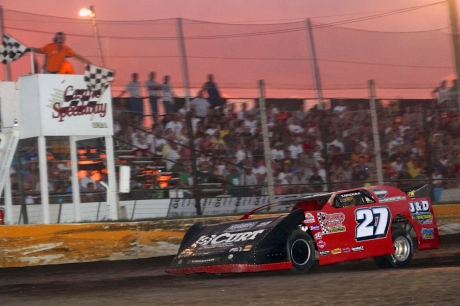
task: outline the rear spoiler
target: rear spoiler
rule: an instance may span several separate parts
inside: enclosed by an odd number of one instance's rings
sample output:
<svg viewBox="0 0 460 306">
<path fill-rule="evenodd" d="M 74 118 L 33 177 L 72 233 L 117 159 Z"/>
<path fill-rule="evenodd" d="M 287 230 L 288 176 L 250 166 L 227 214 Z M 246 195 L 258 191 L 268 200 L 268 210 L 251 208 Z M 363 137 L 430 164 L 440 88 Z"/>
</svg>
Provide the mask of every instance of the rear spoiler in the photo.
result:
<svg viewBox="0 0 460 306">
<path fill-rule="evenodd" d="M 432 189 L 431 185 L 426 184 L 426 185 L 419 187 L 415 187 L 402 189 L 406 194 L 412 198 L 431 197 L 432 191 Z"/>
</svg>

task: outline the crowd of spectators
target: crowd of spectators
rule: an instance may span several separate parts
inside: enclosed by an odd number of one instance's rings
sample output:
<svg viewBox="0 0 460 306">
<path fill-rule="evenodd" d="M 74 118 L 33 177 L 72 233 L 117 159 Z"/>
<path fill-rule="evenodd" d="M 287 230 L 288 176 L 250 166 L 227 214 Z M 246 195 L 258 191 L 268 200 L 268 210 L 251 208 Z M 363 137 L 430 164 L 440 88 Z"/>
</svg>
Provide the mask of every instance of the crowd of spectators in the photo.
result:
<svg viewBox="0 0 460 306">
<path fill-rule="evenodd" d="M 205 90 L 200 90 L 191 102 L 191 121 L 199 184 L 210 182 L 223 184 L 222 193 L 232 196 L 254 196 L 267 194 L 267 170 L 264 155 L 269 153 L 276 194 L 315 192 L 351 188 L 378 183 L 377 164 L 370 111 L 367 103 L 351 104 L 344 100 L 338 100 L 330 107 L 320 111 L 316 107 L 306 110 L 289 111 L 272 103 L 268 105 L 266 113 L 269 133 L 270 152 L 264 152 L 260 110 L 257 101 L 251 101 L 254 106 L 249 108 L 249 103 L 241 103 L 236 111 L 236 104 L 212 104 Z M 453 104 L 439 103 L 434 99 L 411 102 L 395 100 L 377 103 L 378 133 L 380 140 L 382 169 L 384 183 L 404 188 L 429 183 L 438 188 L 459 188 L 460 169 L 459 114 Z M 155 159 L 157 164 L 164 164 L 166 171 L 189 174 L 179 176 L 179 187 L 188 189 L 187 195 L 191 196 L 194 177 L 191 173 L 192 166 L 189 131 L 183 106 L 175 112 L 153 117 L 154 122 L 150 130 L 144 128 L 141 121 L 120 109 L 116 117 L 117 135 L 126 146 L 131 147 L 136 155 L 142 150 L 142 157 Z M 143 145 L 137 145 L 141 138 Z"/>
<path fill-rule="evenodd" d="M 147 180 L 144 172 L 147 166 L 156 167 L 178 179 L 167 186 L 183 190 L 184 197 L 192 197 L 196 191 L 194 185 L 213 184 L 220 187 L 218 194 L 233 196 L 258 196 L 267 194 L 267 166 L 272 170 L 276 194 L 305 193 L 344 189 L 376 184 L 378 180 L 377 157 L 374 143 L 376 136 L 373 130 L 370 111 L 366 101 L 353 104 L 346 100 L 334 100 L 330 107 L 288 110 L 282 104 L 268 103 L 266 113 L 269 136 L 269 152 L 265 152 L 261 121 L 262 114 L 257 101 L 248 101 L 239 105 L 227 103 L 221 98 L 213 76 L 209 75 L 207 81 L 190 103 L 191 109 L 190 117 L 191 131 L 186 117 L 185 106 L 171 100 L 165 104 L 169 112 L 159 114 L 156 105 L 150 110 L 140 110 L 139 103 L 118 98 L 114 103 L 114 128 L 116 149 L 126 151 L 137 160 L 149 161 L 149 164 L 137 164 L 132 166 L 132 190 L 141 198 L 155 198 L 168 197 L 167 193 L 161 191 L 160 183 L 154 180 L 160 175 L 157 171 L 151 180 Z M 439 103 L 437 99 L 414 101 L 377 101 L 378 133 L 380 140 L 380 153 L 384 184 L 389 184 L 404 188 L 429 183 L 438 189 L 460 187 L 460 144 L 459 113 L 453 103 Z M 39 181 L 36 146 L 31 146 L 29 151 L 20 151 L 19 156 L 21 160 L 25 191 L 39 192 Z M 71 190 L 69 165 L 55 160 L 49 166 L 50 191 L 69 194 Z M 85 176 L 79 182 L 86 201 L 100 200 L 104 190 L 93 178 Z M 143 116 L 151 116 L 153 124 L 146 129 Z M 161 91 L 159 83 L 150 83 L 151 89 Z M 159 94 L 148 101 L 156 103 L 162 98 Z M 12 175 L 14 186 L 18 185 L 17 176 Z M 265 155 L 269 155 L 270 165 L 266 164 Z M 435 97 L 439 91 L 432 91 Z M 197 172 L 193 174 L 194 164 Z M 169 84 L 169 78 L 164 82 Z"/>
</svg>

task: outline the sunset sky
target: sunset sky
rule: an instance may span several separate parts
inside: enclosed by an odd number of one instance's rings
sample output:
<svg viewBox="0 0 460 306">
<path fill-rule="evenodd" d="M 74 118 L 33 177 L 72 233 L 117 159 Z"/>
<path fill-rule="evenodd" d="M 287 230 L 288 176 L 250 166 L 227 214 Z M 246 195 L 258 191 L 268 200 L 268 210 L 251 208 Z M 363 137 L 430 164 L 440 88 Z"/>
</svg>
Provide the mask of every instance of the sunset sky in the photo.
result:
<svg viewBox="0 0 460 306">
<path fill-rule="evenodd" d="M 80 8 L 91 5 L 95 7 L 97 18 L 103 20 L 147 20 L 179 17 L 206 21 L 230 23 L 274 22 L 283 22 L 298 21 L 311 18 L 318 22 L 330 22 L 372 15 L 385 11 L 390 11 L 440 2 L 436 0 L 327 0 L 208 0 L 76 0 L 69 1 L 55 0 L 2 0 L 1 4 L 5 10 L 13 10 L 60 17 L 78 18 L 77 14 Z M 435 29 L 448 26 L 447 4 L 443 5 L 436 5 L 404 13 L 405 19 L 394 15 L 346 25 L 350 27 L 381 31 L 415 31 Z"/>
</svg>

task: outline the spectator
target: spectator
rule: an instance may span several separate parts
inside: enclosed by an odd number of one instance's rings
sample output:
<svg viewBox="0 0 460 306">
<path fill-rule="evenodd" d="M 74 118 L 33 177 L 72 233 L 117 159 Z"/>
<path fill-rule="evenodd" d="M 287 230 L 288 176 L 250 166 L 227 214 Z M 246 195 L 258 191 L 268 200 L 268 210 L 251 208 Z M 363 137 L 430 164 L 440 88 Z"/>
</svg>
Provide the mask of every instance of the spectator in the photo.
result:
<svg viewBox="0 0 460 306">
<path fill-rule="evenodd" d="M 434 195 L 434 202 L 438 202 L 440 200 L 442 191 L 444 186 L 443 176 L 439 168 L 434 168 L 432 175 L 432 179 Z"/>
<path fill-rule="evenodd" d="M 300 125 L 300 121 L 297 117 L 293 117 L 292 120 L 292 121 L 288 126 L 289 132 L 290 132 L 292 136 L 299 136 L 303 135 L 304 131 L 304 128 Z"/>
<path fill-rule="evenodd" d="M 137 157 L 146 157 L 150 156 L 149 148 L 151 147 L 151 143 L 148 143 L 149 140 L 151 140 L 146 132 L 140 128 L 136 128 L 134 133 L 133 133 L 131 137 L 132 141 L 132 154 Z"/>
<path fill-rule="evenodd" d="M 271 150 L 271 160 L 275 161 L 278 165 L 278 167 L 280 167 L 282 162 L 283 161 L 285 157 L 284 150 L 282 149 L 283 143 L 281 142 L 276 142 L 275 144 L 275 148 Z"/>
<path fill-rule="evenodd" d="M 240 120 L 246 120 L 248 113 L 247 108 L 247 104 L 248 103 L 244 102 L 242 104 L 242 109 L 238 111 L 237 111 L 236 115 L 237 113 L 237 119 Z"/>
<path fill-rule="evenodd" d="M 170 113 L 175 113 L 175 110 L 174 93 L 170 84 L 170 77 L 169 75 L 165 75 L 163 80 L 162 89 L 162 99 L 165 111 L 165 113 L 172 114 Z"/>
<path fill-rule="evenodd" d="M 343 99 L 339 99 L 338 102 L 338 104 L 333 108 L 333 112 L 336 113 L 340 114 L 340 117 L 343 118 L 343 113 L 347 111 L 347 107 L 344 102 Z"/>
<path fill-rule="evenodd" d="M 237 168 L 238 167 L 233 166 L 230 171 L 230 173 L 227 178 L 228 185 L 227 186 L 227 194 L 228 194 L 235 197 L 241 195 L 240 189 L 241 181 L 240 174 Z"/>
<path fill-rule="evenodd" d="M 91 174 L 92 176 L 92 170 L 88 170 L 85 175 L 85 176 L 80 179 L 80 190 L 84 192 L 88 190 L 88 184 L 93 184 L 93 186 L 97 183 L 92 179 Z"/>
<path fill-rule="evenodd" d="M 306 187 L 308 183 L 308 181 L 305 176 L 304 174 L 305 172 L 299 169 L 299 171 L 297 171 L 293 178 L 292 183 L 294 185 L 293 189 L 294 193 L 301 193 L 306 191 Z"/>
<path fill-rule="evenodd" d="M 210 104 L 203 96 L 202 90 L 201 89 L 198 93 L 197 97 L 193 99 L 190 103 L 191 107 L 195 110 L 196 116 L 201 119 L 203 119 L 207 117 L 209 112 Z"/>
<path fill-rule="evenodd" d="M 190 165 L 186 165 L 183 172 L 180 173 L 179 180 L 179 185 L 180 187 L 186 189 L 182 192 L 184 193 L 184 198 L 190 198 L 192 197 L 192 193 L 193 183 L 194 185 L 193 179 L 192 170 Z"/>
<path fill-rule="evenodd" d="M 179 136 L 181 131 L 184 126 L 185 125 L 181 122 L 180 117 L 178 114 L 174 114 L 171 121 L 168 122 L 165 127 L 165 130 L 170 129 L 174 134 L 177 138 Z"/>
<path fill-rule="evenodd" d="M 138 81 L 138 74 L 134 72 L 131 76 L 132 80 L 128 83 L 126 87 L 118 96 L 119 97 L 123 96 L 126 92 L 130 95 L 129 99 L 129 103 L 131 112 L 141 120 L 142 120 L 143 116 L 143 103 L 141 97 L 141 89 L 140 84 Z"/>
<path fill-rule="evenodd" d="M 257 185 L 258 185 L 258 181 L 256 176 L 253 172 L 253 168 L 250 166 L 244 166 L 244 171 L 242 175 L 241 176 L 241 184 L 246 187 L 244 187 L 244 196 L 253 196 L 260 195 L 259 189 Z"/>
<path fill-rule="evenodd" d="M 171 171 L 171 168 L 176 164 L 178 159 L 181 157 L 179 153 L 177 144 L 175 142 L 171 141 L 169 143 L 170 149 L 167 154 L 166 157 L 166 169 L 167 171 Z"/>
<path fill-rule="evenodd" d="M 324 183 L 323 179 L 319 174 L 319 172 L 317 168 L 315 166 L 313 169 L 313 173 L 310 177 L 308 181 L 311 186 L 313 192 L 319 192 L 324 189 L 323 188 L 322 184 Z"/>
<path fill-rule="evenodd" d="M 222 107 L 223 105 L 219 90 L 216 83 L 214 82 L 214 78 L 213 74 L 208 74 L 207 79 L 208 77 L 208 81 L 203 85 L 203 90 L 207 91 L 208 95 L 208 99 L 210 104 L 212 108 L 218 107 Z"/>
<path fill-rule="evenodd" d="M 353 171 L 351 177 L 352 182 L 354 182 L 354 186 L 352 187 L 358 187 L 363 186 L 363 184 L 367 177 L 366 175 L 361 169 L 359 165 L 355 165 L 353 168 Z"/>
<path fill-rule="evenodd" d="M 432 90 L 431 95 L 434 100 L 435 98 L 437 103 L 436 106 L 439 110 L 440 109 L 447 107 L 450 99 L 450 91 L 448 87 L 447 86 L 447 81 L 443 79 L 441 81 L 439 86 Z"/>
<path fill-rule="evenodd" d="M 149 75 L 149 80 L 147 80 L 145 84 L 147 89 L 147 91 L 149 94 L 149 100 L 151 108 L 152 118 L 154 119 L 158 113 L 158 101 L 162 87 L 160 84 L 155 81 L 156 73 L 152 71 Z"/>
<path fill-rule="evenodd" d="M 398 175 L 397 174 L 397 179 L 398 183 L 397 184 L 398 188 L 402 188 L 402 189 L 410 187 L 413 183 L 412 181 L 413 177 L 409 174 L 407 165 L 403 165 L 402 169 Z"/>
</svg>

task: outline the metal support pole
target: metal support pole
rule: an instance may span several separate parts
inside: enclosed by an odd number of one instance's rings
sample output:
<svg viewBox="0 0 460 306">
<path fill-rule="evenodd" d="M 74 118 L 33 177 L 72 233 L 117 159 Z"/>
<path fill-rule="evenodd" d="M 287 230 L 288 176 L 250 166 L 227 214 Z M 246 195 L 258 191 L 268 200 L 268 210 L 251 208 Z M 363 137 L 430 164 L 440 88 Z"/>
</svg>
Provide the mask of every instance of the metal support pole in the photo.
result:
<svg viewBox="0 0 460 306">
<path fill-rule="evenodd" d="M 261 115 L 261 120 L 263 140 L 265 161 L 267 172 L 267 181 L 268 189 L 269 203 L 275 203 L 275 193 L 274 186 L 273 171 L 271 167 L 271 158 L 269 140 L 267 122 L 267 116 L 265 98 L 265 87 L 264 80 L 259 80 L 259 104 Z"/>
<path fill-rule="evenodd" d="M 318 100 L 317 105 L 318 110 L 321 112 L 321 115 L 324 115 L 323 108 L 323 103 L 322 90 L 320 78 L 319 69 L 317 64 L 316 51 L 314 43 L 313 33 L 312 32 L 310 19 L 306 19 L 306 27 L 307 37 L 310 55 L 314 81 L 315 81 L 315 85 L 317 100 Z M 326 176 L 327 188 L 330 192 L 332 188 L 331 185 L 329 171 L 329 164 L 327 150 L 327 138 L 324 120 L 320 120 L 321 137 L 323 145 L 323 151 Z"/>
<path fill-rule="evenodd" d="M 80 195 L 80 186 L 78 176 L 78 166 L 77 153 L 76 136 L 69 136 L 70 147 L 71 167 L 71 172 L 72 194 L 72 199 L 74 204 L 75 214 L 75 222 L 81 222 Z"/>
<path fill-rule="evenodd" d="M 375 92 L 375 87 L 374 80 L 370 80 L 368 81 L 370 96 L 370 107 L 372 124 L 372 128 L 374 144 L 374 149 L 376 157 L 376 164 L 378 184 L 383 186 L 383 175 L 382 162 L 381 153 L 380 140 L 380 136 L 378 128 L 378 122 L 376 109 Z"/>
<path fill-rule="evenodd" d="M 104 61 L 101 43 L 97 25 L 96 15 L 95 13 L 94 6 L 90 6 L 91 15 L 93 28 L 94 33 L 96 41 L 96 45 L 98 53 L 99 62 L 101 66 L 104 66 Z"/>
<path fill-rule="evenodd" d="M 4 28 L 4 24 L 3 19 L 4 21 L 3 14 L 3 9 L 1 5 L 0 6 L 0 38 L 3 43 Z M 4 76 L 6 81 L 11 81 L 11 77 L 10 64 L 6 64 L 5 66 L 4 64 Z"/>
<path fill-rule="evenodd" d="M 191 163 L 193 178 L 193 185 L 195 204 L 196 209 L 196 213 L 198 216 L 202 215 L 201 202 L 201 194 L 198 182 L 198 178 L 199 178 L 196 159 L 197 159 L 195 148 L 193 129 L 191 117 L 191 112 L 187 110 L 186 117 L 186 121 L 188 128 L 188 132 L 190 152 Z"/>
<path fill-rule="evenodd" d="M 50 224 L 50 211 L 49 202 L 48 181 L 47 158 L 46 145 L 46 141 L 45 136 L 38 136 L 39 161 L 39 173 L 40 179 L 41 201 L 43 213 L 43 224 Z"/>
<path fill-rule="evenodd" d="M 119 216 L 119 211 L 118 198 L 116 177 L 115 168 L 115 164 L 114 147 L 113 140 L 112 136 L 105 136 L 105 141 L 107 161 L 108 179 L 108 184 L 107 201 L 110 206 L 110 220 L 118 220 Z"/>
<path fill-rule="evenodd" d="M 458 29 L 458 20 L 457 15 L 456 4 L 455 0 L 447 0 L 451 27 L 452 42 L 454 55 L 455 66 L 456 68 L 457 80 L 460 78 L 460 49 Z M 460 112 L 460 81 L 457 81 L 457 103 Z"/>
<path fill-rule="evenodd" d="M 320 79 L 316 56 L 316 51 L 314 43 L 313 35 L 311 27 L 310 19 L 306 19 L 306 26 L 307 38 L 309 49 L 311 60 L 311 61 L 313 76 L 315 82 L 315 86 L 318 104 L 318 110 L 322 110 L 323 109 L 321 84 Z"/>
<path fill-rule="evenodd" d="M 13 223 L 13 211 L 12 198 L 11 181 L 11 177 L 9 174 L 6 179 L 4 191 L 5 203 L 5 217 L 4 215 L 5 220 L 5 224 L 12 225 Z"/>
<path fill-rule="evenodd" d="M 188 70 L 187 59 L 186 55 L 185 44 L 183 35 L 182 20 L 181 18 L 177 18 L 176 20 L 178 40 L 179 44 L 179 49 L 181 56 L 182 75 L 184 88 L 185 90 L 185 108 L 187 112 L 190 111 L 190 90 Z"/>
</svg>

